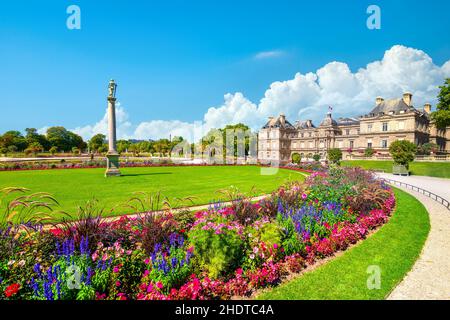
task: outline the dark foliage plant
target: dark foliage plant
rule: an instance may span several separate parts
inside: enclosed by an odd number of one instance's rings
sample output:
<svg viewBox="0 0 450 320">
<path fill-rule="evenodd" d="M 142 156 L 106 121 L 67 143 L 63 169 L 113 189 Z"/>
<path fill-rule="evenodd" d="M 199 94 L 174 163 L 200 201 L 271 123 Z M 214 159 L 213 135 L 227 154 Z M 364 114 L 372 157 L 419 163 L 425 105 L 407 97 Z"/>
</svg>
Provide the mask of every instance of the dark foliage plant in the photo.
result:
<svg viewBox="0 0 450 320">
<path fill-rule="evenodd" d="M 139 237 L 142 242 L 142 247 L 149 256 L 154 250 L 157 244 L 169 244 L 170 235 L 175 231 L 176 227 L 176 222 L 173 218 L 172 214 L 160 215 L 153 213 L 149 213 L 145 214 L 140 214 L 136 220 L 136 224 L 140 231 Z"/>
</svg>

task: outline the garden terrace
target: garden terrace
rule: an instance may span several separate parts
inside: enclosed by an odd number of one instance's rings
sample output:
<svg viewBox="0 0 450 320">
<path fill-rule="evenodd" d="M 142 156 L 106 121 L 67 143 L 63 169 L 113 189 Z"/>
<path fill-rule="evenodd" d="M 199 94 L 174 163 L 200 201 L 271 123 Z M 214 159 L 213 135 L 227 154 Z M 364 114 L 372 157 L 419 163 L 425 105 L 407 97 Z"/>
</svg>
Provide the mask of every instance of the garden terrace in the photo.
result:
<svg viewBox="0 0 450 320">
<path fill-rule="evenodd" d="M 286 276 L 302 271 L 305 267 L 352 246 L 388 221 L 395 207 L 395 198 L 392 190 L 368 172 L 357 169 L 331 169 L 326 172 L 312 174 L 305 183 L 292 182 L 281 187 L 266 198 L 255 203 L 241 197 L 228 206 L 216 203 L 207 210 L 191 213 L 187 211 L 174 215 L 170 214 L 159 216 L 149 214 L 108 223 L 94 217 L 47 231 L 31 232 L 20 237 L 15 227 L 2 226 L 0 258 L 3 299 L 36 299 L 41 300 L 72 299 L 226 299 L 251 296 L 260 289 L 277 286 Z M 67 287 L 67 269 L 75 265 L 81 273 L 80 289 L 72 290 Z"/>
</svg>

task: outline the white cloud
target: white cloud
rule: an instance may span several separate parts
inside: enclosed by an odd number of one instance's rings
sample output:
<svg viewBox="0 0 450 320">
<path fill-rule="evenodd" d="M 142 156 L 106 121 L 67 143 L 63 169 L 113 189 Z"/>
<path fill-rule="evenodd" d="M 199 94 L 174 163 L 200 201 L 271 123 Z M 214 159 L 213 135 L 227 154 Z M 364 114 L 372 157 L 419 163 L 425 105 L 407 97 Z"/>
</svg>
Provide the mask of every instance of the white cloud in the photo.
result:
<svg viewBox="0 0 450 320">
<path fill-rule="evenodd" d="M 283 55 L 283 51 L 279 50 L 274 50 L 272 51 L 265 51 L 257 53 L 254 57 L 256 59 L 265 59 L 278 57 L 282 55 Z"/>
<path fill-rule="evenodd" d="M 90 139 L 94 135 L 99 134 L 103 134 L 107 136 L 108 132 L 108 121 L 107 108 L 103 117 L 103 118 L 94 125 L 88 125 L 70 130 L 82 136 L 86 140 Z M 130 135 L 132 127 L 132 123 L 128 121 L 128 115 L 124 108 L 117 102 L 116 109 L 116 119 L 117 135 L 118 139 L 126 139 L 131 137 Z"/>
<path fill-rule="evenodd" d="M 177 136 L 181 136 L 189 141 L 198 141 L 207 132 L 202 122 L 198 121 L 193 123 L 184 122 L 177 120 L 165 121 L 167 120 L 152 120 L 152 121 L 140 123 L 135 129 L 133 137 L 137 139 L 157 139 L 166 138 L 168 139 L 170 135 L 173 137 Z"/>
<path fill-rule="evenodd" d="M 273 82 L 267 90 L 258 105 L 251 101 L 240 92 L 224 94 L 224 103 L 220 106 L 209 108 L 203 117 L 203 121 L 193 122 L 155 120 L 143 122 L 134 126 L 128 121 L 128 116 L 123 108 L 118 107 L 118 136 L 142 139 L 154 139 L 177 135 L 181 135 L 191 141 L 198 141 L 200 137 L 210 129 L 243 122 L 256 131 L 266 122 L 267 117 L 285 113 L 290 121 L 311 119 L 318 123 L 325 115 L 329 105 L 333 106 L 334 116 L 356 116 L 369 112 L 374 106 L 375 97 L 382 96 L 386 99 L 401 97 L 405 91 L 413 92 L 413 104 L 419 108 L 426 102 L 435 104 L 439 85 L 442 85 L 444 78 L 450 77 L 450 60 L 440 66 L 435 65 L 430 57 L 424 51 L 397 45 L 386 51 L 382 59 L 371 63 L 353 73 L 346 63 L 333 61 L 314 72 L 304 74 L 296 73 L 293 79 Z M 74 130 L 86 138 L 96 133 L 106 133 L 107 121 L 106 116 L 94 125 L 77 128 Z M 259 54 L 269 57 L 270 52 Z"/>
</svg>

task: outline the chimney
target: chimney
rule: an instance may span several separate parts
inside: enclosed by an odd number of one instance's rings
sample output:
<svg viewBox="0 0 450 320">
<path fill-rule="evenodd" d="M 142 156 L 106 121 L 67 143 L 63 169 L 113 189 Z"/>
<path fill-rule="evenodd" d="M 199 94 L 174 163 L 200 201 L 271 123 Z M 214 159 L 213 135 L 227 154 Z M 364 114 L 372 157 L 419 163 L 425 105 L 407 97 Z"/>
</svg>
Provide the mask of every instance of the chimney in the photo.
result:
<svg viewBox="0 0 450 320">
<path fill-rule="evenodd" d="M 409 92 L 405 92 L 403 95 L 403 99 L 406 105 L 408 105 L 410 108 L 412 105 L 412 94 Z"/>
<path fill-rule="evenodd" d="M 425 103 L 424 107 L 424 111 L 429 114 L 430 112 L 431 114 L 431 104 L 429 103 Z"/>
<path fill-rule="evenodd" d="M 376 98 L 376 105 L 378 105 L 384 101 L 384 98 L 383 98 L 379 96 L 377 97 Z"/>
<path fill-rule="evenodd" d="M 285 122 L 286 118 L 285 119 L 285 114 L 281 113 L 283 114 L 280 114 L 280 121 L 284 126 Z"/>
</svg>

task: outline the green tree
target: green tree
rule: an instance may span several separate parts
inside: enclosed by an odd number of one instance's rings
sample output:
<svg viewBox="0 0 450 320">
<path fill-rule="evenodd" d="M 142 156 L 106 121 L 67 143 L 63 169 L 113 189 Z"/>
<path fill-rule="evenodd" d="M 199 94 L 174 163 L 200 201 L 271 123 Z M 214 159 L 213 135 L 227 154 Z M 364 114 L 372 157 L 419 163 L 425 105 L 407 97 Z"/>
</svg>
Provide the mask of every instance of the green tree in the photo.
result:
<svg viewBox="0 0 450 320">
<path fill-rule="evenodd" d="M 129 141 L 125 140 L 118 140 L 117 143 L 117 149 L 118 153 L 122 153 L 126 152 L 126 150 L 130 147 L 131 143 Z"/>
<path fill-rule="evenodd" d="M 18 152 L 18 150 L 17 146 L 13 145 L 11 145 L 7 147 L 8 152 L 10 153 L 14 153 Z"/>
<path fill-rule="evenodd" d="M 16 150 L 15 152 L 19 151 L 23 151 L 27 146 L 27 142 L 25 138 L 19 131 L 7 131 L 1 136 L 0 137 L 0 147 L 4 147 L 8 148 L 12 146 L 16 146 Z"/>
<path fill-rule="evenodd" d="M 42 152 L 43 150 L 43 149 L 42 145 L 38 142 L 33 142 L 25 149 L 25 153 L 28 154 L 34 154 L 32 155 L 36 156 L 38 152 Z"/>
<path fill-rule="evenodd" d="M 313 160 L 317 162 L 320 161 L 320 157 L 321 158 L 319 154 L 314 154 L 313 156 Z"/>
<path fill-rule="evenodd" d="M 25 130 L 26 134 L 25 138 L 27 142 L 28 146 L 35 142 L 39 143 L 43 148 L 43 150 L 49 150 L 50 146 L 50 144 L 45 135 L 42 135 L 38 133 L 36 128 L 26 128 Z"/>
<path fill-rule="evenodd" d="M 436 108 L 437 110 L 431 114 L 431 118 L 435 121 L 438 128 L 443 129 L 450 125 L 450 78 L 446 78 L 444 84 L 444 85 L 439 87 L 440 91 L 438 95 L 438 103 Z"/>
<path fill-rule="evenodd" d="M 341 159 L 342 161 L 342 151 L 338 148 L 333 148 L 328 151 L 328 156 L 327 154 L 328 159 L 331 163 L 338 164 L 339 166 Z"/>
<path fill-rule="evenodd" d="M 417 147 L 417 154 L 425 155 L 429 155 L 432 153 L 436 153 L 439 149 L 437 144 L 433 143 L 426 143 L 422 145 Z"/>
<path fill-rule="evenodd" d="M 108 146 L 105 144 L 104 144 L 98 148 L 98 152 L 102 154 L 103 154 L 107 152 L 108 152 Z"/>
<path fill-rule="evenodd" d="M 98 152 L 98 150 L 104 143 L 105 145 L 106 138 L 107 137 L 103 134 L 96 134 L 89 140 L 88 145 L 91 152 Z"/>
<path fill-rule="evenodd" d="M 72 149 L 72 153 L 75 155 L 79 155 L 81 152 L 79 148 L 77 147 L 73 147 Z"/>
<path fill-rule="evenodd" d="M 299 164 L 301 161 L 301 157 L 299 153 L 293 153 L 291 157 L 292 159 L 292 163 L 297 164 Z"/>
<path fill-rule="evenodd" d="M 367 157 L 371 157 L 373 156 L 375 152 L 374 149 L 373 149 L 370 147 L 366 148 L 364 151 L 364 155 Z"/>
<path fill-rule="evenodd" d="M 398 140 L 394 142 L 389 146 L 389 151 L 393 159 L 396 164 L 403 165 L 407 168 L 409 168 L 409 163 L 414 160 L 417 149 L 416 145 L 406 140 Z"/>
<path fill-rule="evenodd" d="M 63 127 L 59 126 L 60 127 L 52 127 L 48 128 L 47 133 L 47 138 L 51 146 L 54 146 L 58 148 L 58 150 L 65 151 L 71 151 L 73 147 L 78 147 L 81 151 L 85 149 L 87 145 L 83 140 L 81 136 L 69 131 Z"/>
<path fill-rule="evenodd" d="M 58 152 L 58 148 L 54 146 L 50 148 L 49 151 L 52 155 L 53 156 Z"/>
</svg>

